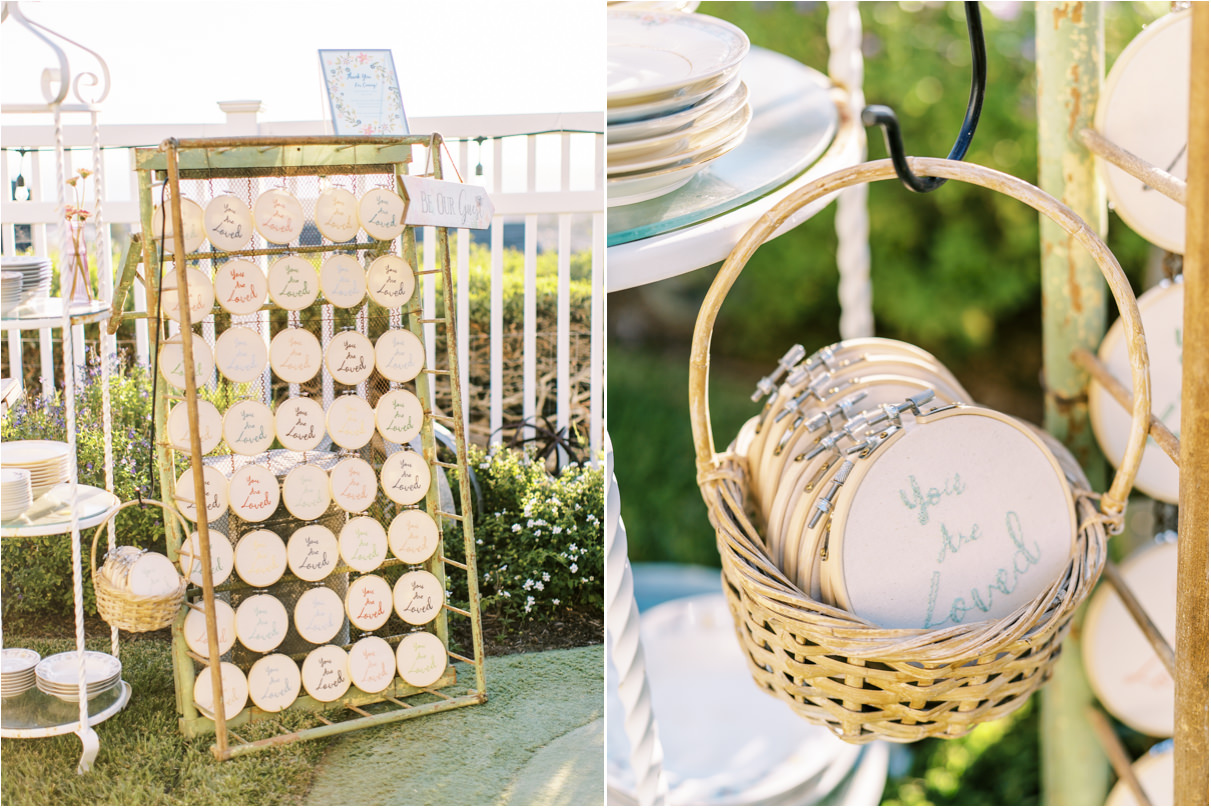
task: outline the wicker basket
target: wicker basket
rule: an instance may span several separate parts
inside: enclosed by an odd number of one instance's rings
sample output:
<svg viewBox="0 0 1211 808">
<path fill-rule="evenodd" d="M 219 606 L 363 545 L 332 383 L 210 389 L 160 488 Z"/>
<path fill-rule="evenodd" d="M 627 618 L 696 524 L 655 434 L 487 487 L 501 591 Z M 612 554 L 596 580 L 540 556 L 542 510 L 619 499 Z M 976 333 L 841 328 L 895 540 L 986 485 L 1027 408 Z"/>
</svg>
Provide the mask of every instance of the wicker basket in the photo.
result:
<svg viewBox="0 0 1211 808">
<path fill-rule="evenodd" d="M 1100 497 L 1074 484 L 1079 528 L 1069 562 L 1061 577 L 1038 598 L 1002 619 L 930 630 L 882 628 L 842 610 L 814 601 L 796 586 L 773 564 L 755 527 L 746 515 L 747 471 L 744 459 L 730 452 L 716 453 L 711 433 L 707 392 L 710 341 L 718 309 L 749 258 L 795 211 L 828 194 L 861 183 L 896 178 L 890 160 L 853 166 L 816 180 L 780 202 L 750 228 L 726 260 L 706 296 L 696 324 L 692 348 L 689 393 L 699 483 L 717 539 L 722 562 L 724 588 L 754 681 L 811 721 L 828 726 L 843 740 L 858 743 L 879 739 L 907 742 L 933 736 L 956 737 L 968 733 L 977 723 L 1009 714 L 1048 679 L 1075 610 L 1091 591 L 1105 559 L 1107 532 L 1117 533 L 1145 443 L 1150 406 L 1146 350 L 1136 302 L 1120 266 L 1105 245 L 1073 211 L 1027 182 L 974 164 L 929 158 L 910 158 L 913 172 L 976 184 L 1021 200 L 1052 219 L 1096 259 L 1110 287 L 1128 331 L 1134 393 L 1131 433 L 1126 454 L 1107 493 Z"/>
<path fill-rule="evenodd" d="M 184 601 L 188 582 L 180 576 L 178 587 L 173 592 L 155 596 L 137 596 L 115 586 L 104 573 L 97 570 L 95 559 L 98 540 L 108 523 L 102 523 L 94 533 L 89 559 L 98 610 L 102 618 L 113 627 L 133 633 L 153 631 L 169 627 L 177 616 Z M 173 507 L 154 500 L 136 500 L 121 504 L 110 514 L 111 518 L 123 509 L 135 505 L 147 504 L 159 506 L 172 515 L 180 524 L 186 535 L 190 532 L 189 525 Z"/>
</svg>

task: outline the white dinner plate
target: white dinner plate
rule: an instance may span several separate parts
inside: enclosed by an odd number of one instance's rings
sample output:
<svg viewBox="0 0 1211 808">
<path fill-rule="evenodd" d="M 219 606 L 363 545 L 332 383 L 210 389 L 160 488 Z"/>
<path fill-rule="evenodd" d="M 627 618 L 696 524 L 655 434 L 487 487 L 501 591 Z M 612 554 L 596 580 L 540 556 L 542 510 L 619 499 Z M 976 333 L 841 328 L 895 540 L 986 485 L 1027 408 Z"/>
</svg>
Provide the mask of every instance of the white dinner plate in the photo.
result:
<svg viewBox="0 0 1211 808">
<path fill-rule="evenodd" d="M 746 103 L 726 118 L 697 128 L 686 134 L 662 139 L 660 144 L 628 156 L 620 156 L 609 161 L 607 168 L 607 176 L 617 176 L 639 174 L 644 172 L 694 163 L 702 156 L 713 153 L 720 145 L 734 141 L 734 145 L 740 145 L 737 137 L 742 135 L 752 118 L 752 110 Z"/>
<path fill-rule="evenodd" d="M 301 527 L 292 534 L 287 549 L 289 568 L 294 575 L 304 581 L 315 582 L 324 579 L 339 565 L 340 559 L 339 545 L 336 537 L 330 529 L 323 525 L 315 524 Z"/>
<path fill-rule="evenodd" d="M 652 135 L 628 139 L 618 139 L 613 129 L 636 124 L 628 124 L 610 128 L 607 138 L 607 159 L 611 162 L 675 153 L 687 149 L 693 144 L 702 142 L 704 134 L 728 120 L 747 106 L 749 95 L 747 85 L 736 78 L 732 84 L 720 89 L 719 93 L 728 93 L 716 99 L 716 94 L 703 101 L 707 106 L 704 111 L 701 104 L 670 117 L 688 116 L 685 124 L 671 127 Z M 649 123 L 663 120 L 658 118 L 636 123 Z"/>
<path fill-rule="evenodd" d="M 634 106 L 669 97 L 687 97 L 704 85 L 722 86 L 737 70 L 749 48 L 749 40 L 742 30 L 727 22 L 707 15 L 610 10 L 607 14 L 607 63 L 606 88 L 608 108 Z"/>
<path fill-rule="evenodd" d="M 607 128 L 607 148 L 611 145 L 620 145 L 633 141 L 659 137 L 691 128 L 694 122 L 724 104 L 731 105 L 739 98 L 744 98 L 737 106 L 742 105 L 748 98 L 749 92 L 738 77 L 713 92 L 693 106 L 674 113 L 622 123 L 610 124 Z"/>
<path fill-rule="evenodd" d="M 53 655 L 38 662 L 35 667 L 36 676 L 39 681 L 55 689 L 75 688 L 78 684 L 79 670 L 79 657 L 76 650 Z M 90 687 L 113 680 L 121 674 L 122 664 L 117 658 L 109 654 L 95 651 L 84 651 L 84 677 L 86 685 Z"/>
<path fill-rule="evenodd" d="M 254 203 L 252 211 L 255 228 L 268 243 L 279 245 L 288 244 L 297 240 L 303 231 L 304 215 L 302 205 L 296 197 L 283 189 L 269 189 L 258 196 Z"/>
</svg>

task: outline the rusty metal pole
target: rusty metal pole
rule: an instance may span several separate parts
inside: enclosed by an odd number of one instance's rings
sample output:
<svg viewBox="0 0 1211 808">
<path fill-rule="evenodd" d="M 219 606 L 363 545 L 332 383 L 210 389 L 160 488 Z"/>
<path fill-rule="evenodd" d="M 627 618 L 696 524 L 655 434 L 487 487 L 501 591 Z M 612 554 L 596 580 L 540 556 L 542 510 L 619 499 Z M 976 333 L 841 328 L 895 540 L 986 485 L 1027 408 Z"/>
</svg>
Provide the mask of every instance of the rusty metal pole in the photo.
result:
<svg viewBox="0 0 1211 808">
<path fill-rule="evenodd" d="M 1103 17 L 1099 2 L 1041 2 L 1035 6 L 1036 28 L 1039 186 L 1070 207 L 1104 238 L 1106 230 L 1106 202 L 1091 152 L 1079 141 L 1080 132 L 1092 124 L 1104 67 Z M 1079 245 L 1046 217 L 1040 217 L 1045 401 L 1045 427 L 1074 453 L 1097 491 L 1105 487 L 1105 469 L 1089 425 L 1086 395 L 1089 374 L 1069 358 L 1076 347 L 1095 349 L 1106 330 L 1106 286 L 1097 264 Z M 1076 645 L 1079 638 L 1079 624 L 1054 670 L 1052 680 L 1043 691 L 1040 732 L 1043 803 L 1055 805 L 1102 804 L 1109 785 L 1110 767 L 1085 716 L 1093 699 Z"/>
<path fill-rule="evenodd" d="M 1186 247 L 1183 264 L 1184 300 L 1182 349 L 1183 355 L 1179 514 L 1177 633 L 1175 646 L 1176 686 L 1175 723 L 1175 803 L 1179 805 L 1207 805 L 1208 797 L 1208 337 L 1208 103 L 1208 4 L 1192 3 L 1192 30 Z"/>
</svg>

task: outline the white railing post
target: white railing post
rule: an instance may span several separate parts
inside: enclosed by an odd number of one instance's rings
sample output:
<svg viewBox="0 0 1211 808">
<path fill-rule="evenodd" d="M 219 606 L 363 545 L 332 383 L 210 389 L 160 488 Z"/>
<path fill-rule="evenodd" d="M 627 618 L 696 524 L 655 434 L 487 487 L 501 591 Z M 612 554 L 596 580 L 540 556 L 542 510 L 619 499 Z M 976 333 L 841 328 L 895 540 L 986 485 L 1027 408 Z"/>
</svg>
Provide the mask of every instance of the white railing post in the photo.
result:
<svg viewBox="0 0 1211 808">
<path fill-rule="evenodd" d="M 258 119 L 259 113 L 265 111 L 261 100 L 239 100 L 237 101 L 221 101 L 217 104 L 226 115 L 227 121 L 227 135 L 234 136 L 246 136 L 259 134 L 260 127 Z"/>
</svg>

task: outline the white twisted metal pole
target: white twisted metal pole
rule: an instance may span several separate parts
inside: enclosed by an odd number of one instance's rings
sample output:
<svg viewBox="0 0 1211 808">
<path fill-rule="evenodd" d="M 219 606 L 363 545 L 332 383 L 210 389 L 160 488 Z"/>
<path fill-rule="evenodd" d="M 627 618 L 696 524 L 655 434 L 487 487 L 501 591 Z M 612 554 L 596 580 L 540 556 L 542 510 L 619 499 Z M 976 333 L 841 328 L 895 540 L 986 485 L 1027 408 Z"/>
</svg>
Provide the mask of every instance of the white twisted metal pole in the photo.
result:
<svg viewBox="0 0 1211 808">
<path fill-rule="evenodd" d="M 651 704 L 651 698 L 639 629 L 639 613 L 634 597 L 633 577 L 627 553 L 626 531 L 621 518 L 621 499 L 614 473 L 614 456 L 608 430 L 605 435 L 606 543 L 607 633 L 610 637 L 612 657 L 619 674 L 619 694 L 625 710 L 624 730 L 631 747 L 631 763 L 636 779 L 636 799 L 639 805 L 665 805 L 668 787 L 663 770 L 663 753 Z"/>
<path fill-rule="evenodd" d="M 860 184 L 844 190 L 839 194 L 834 226 L 838 236 L 837 260 L 840 277 L 838 292 L 841 307 L 840 334 L 843 340 L 871 336 L 875 333 L 871 302 L 869 224 L 867 209 L 868 185 Z M 861 48 L 862 32 L 858 3 L 853 0 L 833 0 L 827 4 L 829 9 L 826 31 L 829 48 L 828 71 L 831 78 L 848 91 L 848 114 L 852 120 L 858 121 L 865 103 L 863 88 L 864 64 Z M 860 162 L 866 155 L 864 136 Z"/>
</svg>

